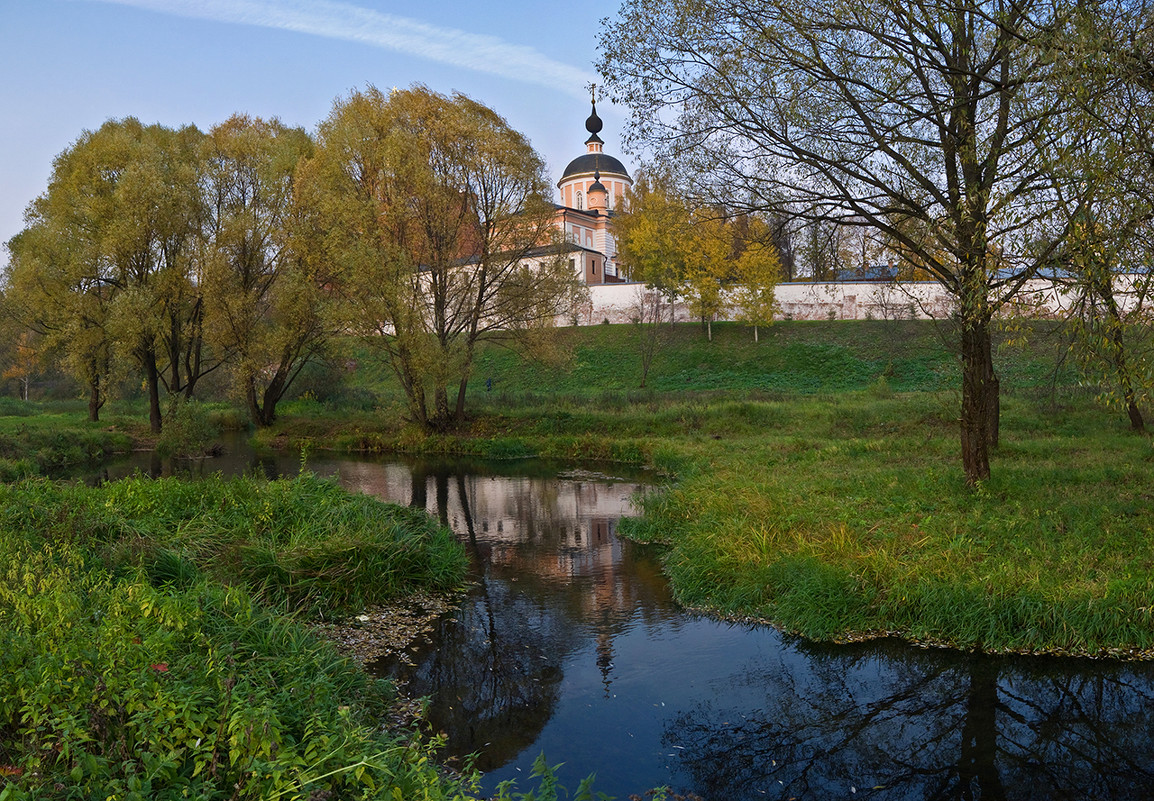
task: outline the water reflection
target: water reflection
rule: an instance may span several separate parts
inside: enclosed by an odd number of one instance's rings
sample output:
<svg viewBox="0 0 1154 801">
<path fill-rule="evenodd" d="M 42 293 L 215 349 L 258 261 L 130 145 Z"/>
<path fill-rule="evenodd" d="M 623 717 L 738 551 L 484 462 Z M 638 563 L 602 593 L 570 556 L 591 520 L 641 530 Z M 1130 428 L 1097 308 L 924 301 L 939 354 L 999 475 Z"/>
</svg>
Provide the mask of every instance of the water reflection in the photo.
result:
<svg viewBox="0 0 1154 801">
<path fill-rule="evenodd" d="M 431 697 L 430 723 L 449 734 L 451 751 L 460 755 L 478 752 L 478 767 L 486 771 L 500 768 L 537 741 L 559 704 L 567 663 L 592 640 L 603 694 L 609 694 L 613 671 L 613 639 L 641 609 L 671 609 L 667 587 L 656 566 L 631 572 L 623 555 L 625 545 L 614 536 L 617 520 L 630 508 L 630 496 L 642 487 L 636 482 L 559 478 L 555 471 L 541 477 L 465 474 L 448 465 L 415 465 L 409 477 L 409 504 L 426 507 L 461 535 L 473 555 L 475 587 L 452 620 L 443 621 L 435 650 L 430 650 L 412 671 L 404 672 L 412 692 Z M 399 666 L 380 665 L 381 671 L 399 671 Z M 400 489 L 394 480 L 391 493 Z"/>
<path fill-rule="evenodd" d="M 833 794 L 892 799 L 1136 799 L 1154 796 L 1154 696 L 1149 668 L 1106 663 L 1044 659 L 1002 659 L 914 649 L 891 643 L 835 648 L 795 644 L 778 659 L 744 666 L 716 683 L 713 695 L 683 710 L 667 727 L 664 742 L 682 751 L 681 768 L 697 791 L 709 798 L 813 798 Z"/>
<path fill-rule="evenodd" d="M 412 473 L 409 500 L 437 514 L 466 540 L 476 559 L 477 588 L 410 674 L 411 690 L 432 697 L 431 722 L 446 733 L 455 754 L 480 753 L 490 789 L 504 778 L 523 778 L 533 757 L 542 750 L 567 764 L 568 784 L 596 770 L 599 788 L 620 798 L 662 784 L 711 799 L 866 797 L 893 799 L 1132 799 L 1154 797 L 1154 686 L 1149 666 L 1087 661 L 997 658 L 913 648 L 891 641 L 833 648 L 788 638 L 763 627 L 733 626 L 676 611 L 655 562 L 616 537 L 615 527 L 635 484 L 467 475 L 443 469 Z"/>
<path fill-rule="evenodd" d="M 538 752 L 565 763 L 561 780 L 572 789 L 588 773 L 598 773 L 596 788 L 622 799 L 660 784 L 716 800 L 854 797 L 884 799 L 1142 799 L 1154 797 L 1154 666 L 1083 660 L 997 658 L 913 648 L 892 641 L 837 647 L 806 643 L 766 628 L 725 624 L 678 610 L 652 554 L 616 537 L 617 522 L 644 481 L 564 473 L 556 464 L 403 463 L 312 458 L 310 469 L 337 476 L 346 487 L 428 510 L 454 529 L 473 555 L 475 587 L 407 673 L 412 691 L 431 697 L 431 724 L 447 733 L 454 754 L 479 753 L 489 791 L 504 778 L 525 779 Z M 298 459 L 232 452 L 230 461 L 206 462 L 207 471 L 295 475 Z M 382 664 L 375 669 L 400 673 L 401 666 Z"/>
</svg>

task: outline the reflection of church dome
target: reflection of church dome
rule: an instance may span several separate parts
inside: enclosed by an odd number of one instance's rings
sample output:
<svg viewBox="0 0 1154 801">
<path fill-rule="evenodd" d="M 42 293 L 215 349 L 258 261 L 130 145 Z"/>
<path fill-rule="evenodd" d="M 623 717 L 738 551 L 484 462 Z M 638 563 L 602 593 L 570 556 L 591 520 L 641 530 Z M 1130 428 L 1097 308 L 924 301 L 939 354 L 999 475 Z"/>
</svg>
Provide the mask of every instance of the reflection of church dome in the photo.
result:
<svg viewBox="0 0 1154 801">
<path fill-rule="evenodd" d="M 629 178 L 629 173 L 623 164 L 616 158 L 601 152 L 593 152 L 584 154 L 572 160 L 566 168 L 561 179 L 563 181 L 571 176 L 600 172 L 602 175 L 609 174 L 616 174 Z"/>
</svg>

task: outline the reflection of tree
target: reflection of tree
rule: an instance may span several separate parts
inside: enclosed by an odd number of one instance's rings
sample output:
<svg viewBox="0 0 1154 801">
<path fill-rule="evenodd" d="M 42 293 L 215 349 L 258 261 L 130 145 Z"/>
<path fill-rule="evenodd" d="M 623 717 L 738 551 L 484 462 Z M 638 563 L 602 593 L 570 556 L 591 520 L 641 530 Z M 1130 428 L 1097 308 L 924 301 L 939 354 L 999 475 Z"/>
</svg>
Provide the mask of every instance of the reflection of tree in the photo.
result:
<svg viewBox="0 0 1154 801">
<path fill-rule="evenodd" d="M 477 766 L 486 771 L 506 764 L 536 740 L 558 702 L 564 663 L 574 652 L 592 646 L 608 687 L 612 669 L 613 639 L 640 610 L 666 606 L 669 597 L 658 569 L 622 568 L 623 545 L 613 535 L 615 517 L 590 517 L 593 509 L 603 510 L 608 498 L 627 498 L 630 488 L 557 481 L 556 475 L 507 479 L 432 462 L 415 464 L 409 484 L 410 504 L 423 506 L 454 528 L 473 554 L 475 588 L 452 620 L 443 622 L 436 645 L 407 676 L 410 694 L 430 696 L 429 723 L 448 734 L 449 750 L 456 754 L 482 753 Z"/>
<path fill-rule="evenodd" d="M 492 581 L 482 568 L 476 577 L 477 586 L 456 614 L 456 619 L 443 621 L 437 638 L 438 646 L 417 667 L 409 679 L 409 692 L 430 697 L 429 723 L 448 734 L 449 750 L 458 755 L 480 752 L 477 768 L 485 770 L 504 764 L 536 739 L 558 701 L 562 659 L 572 645 L 567 642 L 565 622 L 550 615 L 545 608 L 506 582 Z M 458 474 L 455 483 L 468 544 L 479 563 L 482 559 L 464 477 Z M 449 474 L 438 470 L 434 474 L 438 517 L 449 519 Z M 419 496 L 416 488 L 425 484 L 428 475 L 413 474 L 414 503 Z"/>
<path fill-rule="evenodd" d="M 699 707 L 678 717 L 666 731 L 665 742 L 677 748 L 696 791 L 710 798 L 805 798 L 853 795 L 888 799 L 1136 799 L 1154 796 L 1154 688 L 1123 666 L 1073 664 L 1051 660 L 1000 660 L 979 656 L 929 652 L 890 658 L 884 644 L 836 648 L 800 646 L 794 660 L 752 673 L 735 673 L 728 690 L 718 687 L 715 697 L 734 697 L 735 708 Z"/>
</svg>

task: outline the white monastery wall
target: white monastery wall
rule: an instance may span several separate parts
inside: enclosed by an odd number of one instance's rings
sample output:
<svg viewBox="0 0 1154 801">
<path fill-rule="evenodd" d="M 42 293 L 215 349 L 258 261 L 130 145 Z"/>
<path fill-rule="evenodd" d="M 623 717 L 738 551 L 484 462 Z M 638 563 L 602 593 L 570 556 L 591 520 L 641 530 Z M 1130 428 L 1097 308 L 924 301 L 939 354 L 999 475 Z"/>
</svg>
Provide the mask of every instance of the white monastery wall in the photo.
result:
<svg viewBox="0 0 1154 801">
<path fill-rule="evenodd" d="M 950 316 L 954 301 L 937 282 L 882 283 L 878 282 L 830 282 L 826 283 L 782 283 L 775 288 L 775 295 L 779 308 L 776 320 L 942 319 Z M 588 325 L 604 323 L 628 323 L 637 319 L 640 298 L 653 291 L 638 283 L 616 283 L 589 286 L 589 301 L 572 314 L 558 318 L 558 325 Z M 1013 306 L 1032 316 L 1052 316 L 1069 305 L 1063 290 L 1047 280 L 1038 279 L 1026 283 Z M 684 322 L 695 321 L 685 304 L 679 301 L 676 305 L 676 320 Z M 1120 287 L 1119 298 L 1123 306 L 1127 305 L 1125 287 Z M 736 319 L 733 310 L 719 319 Z M 669 311 L 666 307 L 662 319 L 669 320 Z"/>
</svg>

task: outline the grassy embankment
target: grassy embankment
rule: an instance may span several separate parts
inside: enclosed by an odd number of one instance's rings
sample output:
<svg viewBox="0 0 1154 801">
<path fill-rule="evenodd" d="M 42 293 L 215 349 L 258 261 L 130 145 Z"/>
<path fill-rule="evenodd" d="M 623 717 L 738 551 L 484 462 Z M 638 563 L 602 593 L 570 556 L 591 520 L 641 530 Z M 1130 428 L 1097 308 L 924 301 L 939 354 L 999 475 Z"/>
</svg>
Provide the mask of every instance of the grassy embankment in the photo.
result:
<svg viewBox="0 0 1154 801">
<path fill-rule="evenodd" d="M 35 480 L 0 486 L 0 795 L 6 801 L 28 798 L 305 798 L 322 791 L 341 798 L 395 798 L 458 798 L 468 787 L 440 775 L 430 760 L 433 748 L 421 738 L 382 734 L 377 721 L 392 697 L 387 685 L 370 679 L 289 613 L 350 611 L 415 589 L 451 589 L 462 581 L 466 556 L 451 535 L 420 513 L 346 493 L 334 484 L 306 476 L 291 481 L 209 480 L 198 482 L 134 479 L 94 488 Z"/>
<path fill-rule="evenodd" d="M 97 464 L 118 453 L 124 453 L 131 449 L 133 439 L 125 433 L 85 424 L 83 414 L 55 405 L 48 411 L 38 405 L 0 397 L 0 483 L 40 475 L 48 475 L 61 470 L 81 465 Z"/>
<path fill-rule="evenodd" d="M 957 364 L 930 323 L 779 323 L 759 346 L 738 326 L 716 326 L 712 344 L 694 326 L 678 326 L 653 367 L 649 391 L 638 390 L 639 368 L 628 327 L 597 327 L 567 333 L 576 347 L 568 365 L 528 366 L 504 351 L 484 352 L 469 397 L 476 411 L 469 432 L 428 438 L 406 425 L 386 373 L 358 372 L 386 409 L 385 413 L 326 414 L 314 403 L 288 409 L 281 441 L 315 438 L 350 449 L 606 458 L 650 463 L 676 476 L 676 482 L 646 501 L 644 518 L 627 527 L 634 537 L 667 543 L 666 566 L 682 603 L 763 618 L 814 638 L 835 639 L 889 632 L 911 639 L 993 651 L 1148 654 L 1154 646 L 1154 529 L 1154 455 L 1149 438 L 1129 433 L 1123 415 L 1098 408 L 1069 371 L 1053 372 L 1062 345 L 1038 333 L 1030 350 L 1001 349 L 997 359 L 1003 390 L 1002 442 L 993 459 L 993 478 L 976 491 L 964 487 L 957 436 Z"/>
</svg>

